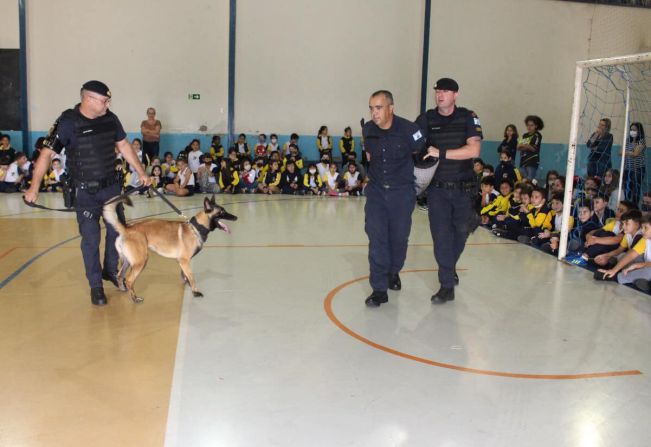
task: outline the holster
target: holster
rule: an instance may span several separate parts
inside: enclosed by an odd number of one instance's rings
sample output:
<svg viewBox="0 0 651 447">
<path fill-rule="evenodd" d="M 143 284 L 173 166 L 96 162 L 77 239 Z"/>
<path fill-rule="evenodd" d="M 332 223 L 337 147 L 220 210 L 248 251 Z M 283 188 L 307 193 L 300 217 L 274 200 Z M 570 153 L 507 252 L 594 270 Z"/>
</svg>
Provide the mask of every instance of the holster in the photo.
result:
<svg viewBox="0 0 651 447">
<path fill-rule="evenodd" d="M 62 187 L 64 203 L 64 208 L 73 208 L 76 203 L 76 189 L 71 179 L 67 175 L 62 178 Z"/>
</svg>

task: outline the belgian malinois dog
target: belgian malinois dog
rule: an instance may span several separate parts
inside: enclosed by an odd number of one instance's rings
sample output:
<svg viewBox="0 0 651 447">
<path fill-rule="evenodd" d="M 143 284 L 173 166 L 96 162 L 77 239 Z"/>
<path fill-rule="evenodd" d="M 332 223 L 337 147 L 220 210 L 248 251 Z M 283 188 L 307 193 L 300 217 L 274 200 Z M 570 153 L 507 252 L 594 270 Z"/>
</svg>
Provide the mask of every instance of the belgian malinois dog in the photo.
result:
<svg viewBox="0 0 651 447">
<path fill-rule="evenodd" d="M 148 259 L 148 248 L 162 256 L 177 259 L 182 270 L 181 277 L 190 286 L 194 297 L 204 296 L 197 288 L 190 264 L 191 258 L 201 251 L 209 233 L 216 229 L 230 233 L 229 227 L 220 220 L 236 221 L 237 217 L 229 213 L 222 207 L 216 204 L 214 194 L 210 199 L 204 198 L 203 210 L 198 213 L 188 222 L 171 221 L 158 219 L 148 219 L 124 225 L 119 221 L 116 210 L 119 201 L 105 205 L 103 210 L 104 218 L 119 234 L 116 240 L 116 247 L 122 261 L 122 265 L 118 274 L 118 281 L 121 290 L 128 291 L 133 302 L 139 303 L 144 300 L 137 296 L 134 289 L 134 282 L 145 266 Z M 128 206 L 132 204 L 128 196 L 124 201 Z"/>
</svg>

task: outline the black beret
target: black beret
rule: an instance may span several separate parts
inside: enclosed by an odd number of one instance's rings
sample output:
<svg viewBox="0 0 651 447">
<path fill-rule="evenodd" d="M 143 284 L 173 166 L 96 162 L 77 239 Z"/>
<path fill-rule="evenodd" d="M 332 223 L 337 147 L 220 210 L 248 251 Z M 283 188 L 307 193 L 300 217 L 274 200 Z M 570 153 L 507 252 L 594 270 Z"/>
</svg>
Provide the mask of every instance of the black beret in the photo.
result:
<svg viewBox="0 0 651 447">
<path fill-rule="evenodd" d="M 457 92 L 459 91 L 459 87 L 458 83 L 454 80 L 450 78 L 441 78 L 435 83 L 434 88 L 436 90 L 446 90 L 450 91 Z"/>
<path fill-rule="evenodd" d="M 95 80 L 91 80 L 82 85 L 82 89 L 85 90 L 97 93 L 104 96 L 111 98 L 111 93 L 107 85 L 99 81 Z"/>
</svg>

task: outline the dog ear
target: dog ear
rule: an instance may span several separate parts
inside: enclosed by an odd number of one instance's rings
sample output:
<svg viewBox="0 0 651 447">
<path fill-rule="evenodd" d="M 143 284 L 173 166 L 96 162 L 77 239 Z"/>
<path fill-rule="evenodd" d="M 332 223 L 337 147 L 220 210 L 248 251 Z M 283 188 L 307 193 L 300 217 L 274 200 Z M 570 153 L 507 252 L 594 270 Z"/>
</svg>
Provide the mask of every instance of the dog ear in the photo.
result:
<svg viewBox="0 0 651 447">
<path fill-rule="evenodd" d="M 205 199 L 204 197 L 204 211 L 206 212 L 210 212 L 214 210 L 213 205 L 210 200 L 206 197 Z"/>
<path fill-rule="evenodd" d="M 215 196 L 213 193 L 211 199 L 210 197 L 210 202 L 212 205 L 216 205 Z"/>
</svg>

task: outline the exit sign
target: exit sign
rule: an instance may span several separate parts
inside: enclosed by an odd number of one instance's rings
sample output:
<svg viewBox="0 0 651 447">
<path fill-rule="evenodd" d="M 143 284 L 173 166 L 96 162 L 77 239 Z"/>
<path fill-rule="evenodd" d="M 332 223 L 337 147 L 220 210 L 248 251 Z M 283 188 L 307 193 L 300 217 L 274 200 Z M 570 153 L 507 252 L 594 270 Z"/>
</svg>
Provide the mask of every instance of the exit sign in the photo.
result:
<svg viewBox="0 0 651 447">
<path fill-rule="evenodd" d="M 200 100 L 200 94 L 196 93 L 189 93 L 188 95 L 188 99 L 191 100 Z"/>
</svg>

